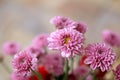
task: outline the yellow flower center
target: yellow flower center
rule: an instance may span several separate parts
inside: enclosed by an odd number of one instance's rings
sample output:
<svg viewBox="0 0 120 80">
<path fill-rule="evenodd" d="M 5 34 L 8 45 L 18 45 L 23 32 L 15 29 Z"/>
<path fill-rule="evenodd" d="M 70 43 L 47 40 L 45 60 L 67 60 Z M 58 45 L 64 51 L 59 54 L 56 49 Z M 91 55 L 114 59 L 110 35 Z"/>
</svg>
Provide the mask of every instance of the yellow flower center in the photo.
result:
<svg viewBox="0 0 120 80">
<path fill-rule="evenodd" d="M 70 37 L 66 37 L 65 40 L 65 44 L 69 44 L 68 43 L 70 39 Z"/>
</svg>

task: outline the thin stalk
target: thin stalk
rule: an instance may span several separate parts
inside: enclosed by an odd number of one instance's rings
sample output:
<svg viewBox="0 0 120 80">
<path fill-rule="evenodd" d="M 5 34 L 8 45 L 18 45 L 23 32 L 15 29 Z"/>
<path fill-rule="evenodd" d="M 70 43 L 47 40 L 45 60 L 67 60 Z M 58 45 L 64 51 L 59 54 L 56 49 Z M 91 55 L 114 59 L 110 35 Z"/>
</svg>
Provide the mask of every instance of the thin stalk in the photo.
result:
<svg viewBox="0 0 120 80">
<path fill-rule="evenodd" d="M 68 79 L 68 75 L 69 67 L 69 62 L 67 58 L 66 60 L 66 65 L 65 70 L 66 68 L 65 74 L 63 80 L 67 80 Z"/>
<path fill-rule="evenodd" d="M 97 74 L 96 70 L 94 71 L 93 80 L 98 80 L 96 78 Z"/>
<path fill-rule="evenodd" d="M 72 58 L 71 61 L 71 71 L 73 71 L 74 65 L 74 58 Z"/>
<path fill-rule="evenodd" d="M 31 68 L 32 73 L 37 76 L 39 80 L 43 80 L 42 75 L 41 74 L 37 72 L 32 69 Z"/>
<path fill-rule="evenodd" d="M 82 80 L 86 80 L 86 78 L 87 78 L 90 73 L 91 75 L 91 70 L 81 79 Z"/>
</svg>

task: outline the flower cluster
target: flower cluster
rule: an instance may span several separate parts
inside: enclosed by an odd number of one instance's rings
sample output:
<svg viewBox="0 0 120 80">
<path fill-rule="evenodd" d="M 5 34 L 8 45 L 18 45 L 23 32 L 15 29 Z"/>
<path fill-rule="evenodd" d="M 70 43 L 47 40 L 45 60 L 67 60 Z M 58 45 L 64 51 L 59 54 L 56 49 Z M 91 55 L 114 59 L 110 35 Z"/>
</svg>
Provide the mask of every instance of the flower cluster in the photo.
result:
<svg viewBox="0 0 120 80">
<path fill-rule="evenodd" d="M 103 31 L 102 34 L 103 39 L 103 43 L 100 42 L 86 45 L 85 43 L 86 37 L 85 39 L 85 34 L 88 29 L 87 24 L 81 21 L 75 21 L 69 18 L 62 16 L 55 16 L 57 17 L 53 17 L 50 21 L 57 29 L 57 30 L 49 34 L 41 34 L 37 36 L 33 39 L 31 44 L 19 52 L 20 48 L 20 47 L 17 43 L 9 42 L 4 45 L 3 48 L 4 53 L 9 54 L 14 54 L 14 57 L 12 63 L 13 67 L 13 71 L 11 75 L 11 80 L 105 80 L 105 79 L 104 75 L 108 73 L 106 72 L 112 70 L 114 74 L 115 78 L 115 80 L 120 80 L 120 66 L 119 64 L 115 71 L 112 68 L 116 58 L 116 53 L 112 50 L 111 46 L 114 46 L 119 47 L 120 45 L 120 37 L 117 33 L 107 30 Z M 47 51 L 49 47 L 51 51 Z M 78 57 L 75 56 L 80 56 Z"/>
</svg>

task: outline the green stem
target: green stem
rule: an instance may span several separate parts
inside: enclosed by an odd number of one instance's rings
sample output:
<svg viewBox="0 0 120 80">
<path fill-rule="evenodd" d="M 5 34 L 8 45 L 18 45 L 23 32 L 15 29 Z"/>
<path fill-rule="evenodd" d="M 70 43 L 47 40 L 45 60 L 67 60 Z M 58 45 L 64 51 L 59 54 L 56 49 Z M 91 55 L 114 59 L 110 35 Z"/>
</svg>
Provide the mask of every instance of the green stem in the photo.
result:
<svg viewBox="0 0 120 80">
<path fill-rule="evenodd" d="M 32 73 L 37 76 L 39 80 L 43 80 L 42 75 L 41 74 L 37 72 L 32 69 L 31 68 Z"/>
<path fill-rule="evenodd" d="M 74 65 L 74 58 L 72 58 L 71 63 L 71 71 L 73 71 Z"/>
<path fill-rule="evenodd" d="M 87 78 L 90 73 L 91 75 L 91 69 L 82 79 L 82 80 L 86 80 L 86 78 Z"/>
<path fill-rule="evenodd" d="M 98 80 L 96 78 L 97 74 L 96 70 L 94 71 L 93 80 Z"/>
<path fill-rule="evenodd" d="M 66 68 L 65 74 L 63 80 L 67 80 L 68 76 L 69 66 L 69 62 L 67 58 L 66 61 L 66 66 L 65 70 Z"/>
<path fill-rule="evenodd" d="M 83 79 L 81 75 L 77 78 L 80 78 L 77 80 L 82 80 Z"/>
<path fill-rule="evenodd" d="M 1 63 L 4 68 L 8 73 L 9 75 L 11 72 L 11 71 L 8 67 L 4 62 L 1 62 Z"/>
</svg>

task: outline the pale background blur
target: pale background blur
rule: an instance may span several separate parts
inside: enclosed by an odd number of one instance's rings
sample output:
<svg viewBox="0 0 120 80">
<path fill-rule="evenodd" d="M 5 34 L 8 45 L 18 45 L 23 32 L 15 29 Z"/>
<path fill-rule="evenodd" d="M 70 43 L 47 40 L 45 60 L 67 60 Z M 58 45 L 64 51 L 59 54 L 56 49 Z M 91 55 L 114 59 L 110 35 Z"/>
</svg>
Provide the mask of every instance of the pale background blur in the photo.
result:
<svg viewBox="0 0 120 80">
<path fill-rule="evenodd" d="M 0 51 L 2 54 L 2 44 L 7 41 L 16 41 L 21 43 L 23 47 L 23 48 L 31 43 L 31 41 L 37 34 L 44 33 L 49 33 L 55 30 L 54 26 L 49 23 L 49 20 L 53 17 L 59 15 L 66 16 L 72 18 L 73 20 L 80 21 L 78 20 L 84 21 L 88 24 L 88 28 L 89 28 L 86 34 L 87 42 L 87 43 L 94 42 L 101 42 L 101 31 L 104 29 L 110 29 L 119 33 L 120 33 L 120 0 L 0 0 Z M 10 80 L 9 78 L 10 76 L 4 69 L 0 64 L 0 80 Z M 10 67 L 8 68 L 12 69 L 11 63 L 12 59 L 12 57 L 5 55 L 5 63 Z"/>
</svg>

